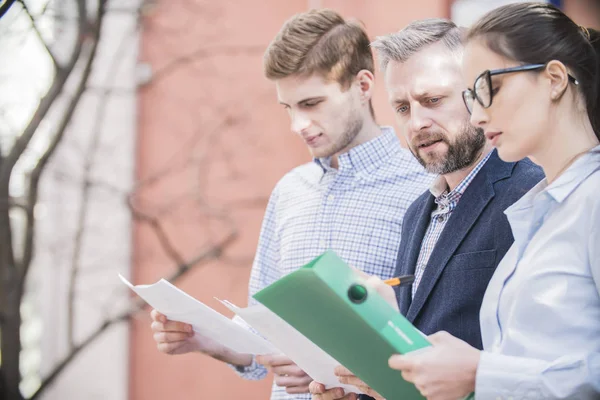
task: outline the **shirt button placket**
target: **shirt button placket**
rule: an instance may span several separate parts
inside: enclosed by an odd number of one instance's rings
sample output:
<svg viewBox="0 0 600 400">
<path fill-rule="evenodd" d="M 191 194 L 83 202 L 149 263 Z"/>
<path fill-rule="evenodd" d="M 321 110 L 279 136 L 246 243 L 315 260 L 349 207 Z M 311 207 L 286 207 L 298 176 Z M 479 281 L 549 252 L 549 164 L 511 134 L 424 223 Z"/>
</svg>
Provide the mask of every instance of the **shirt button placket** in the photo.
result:
<svg viewBox="0 0 600 400">
<path fill-rule="evenodd" d="M 325 204 L 323 208 L 324 212 L 323 218 L 321 224 L 323 235 L 319 242 L 319 246 L 323 252 L 328 249 L 328 240 L 330 237 L 330 231 L 331 224 L 328 220 L 331 215 L 333 215 L 331 208 L 335 199 L 334 195 L 330 193 L 326 198 Z"/>
</svg>

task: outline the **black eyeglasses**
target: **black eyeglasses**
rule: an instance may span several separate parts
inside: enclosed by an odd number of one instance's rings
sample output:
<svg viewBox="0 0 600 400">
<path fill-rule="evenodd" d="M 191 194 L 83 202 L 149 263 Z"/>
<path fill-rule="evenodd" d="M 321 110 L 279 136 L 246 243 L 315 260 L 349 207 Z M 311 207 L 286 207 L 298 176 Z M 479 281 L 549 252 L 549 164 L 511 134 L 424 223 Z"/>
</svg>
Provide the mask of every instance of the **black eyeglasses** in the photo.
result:
<svg viewBox="0 0 600 400">
<path fill-rule="evenodd" d="M 474 101 L 475 99 L 484 108 L 488 108 L 491 106 L 493 97 L 496 93 L 493 92 L 492 87 L 491 77 L 495 75 L 525 71 L 529 71 L 538 70 L 544 68 L 547 64 L 531 64 L 522 66 L 493 70 L 487 70 L 480 74 L 475 80 L 473 88 L 465 90 L 462 94 L 465 105 L 470 115 L 472 113 Z M 570 81 L 576 85 L 580 84 L 575 78 L 569 74 L 568 76 Z"/>
</svg>

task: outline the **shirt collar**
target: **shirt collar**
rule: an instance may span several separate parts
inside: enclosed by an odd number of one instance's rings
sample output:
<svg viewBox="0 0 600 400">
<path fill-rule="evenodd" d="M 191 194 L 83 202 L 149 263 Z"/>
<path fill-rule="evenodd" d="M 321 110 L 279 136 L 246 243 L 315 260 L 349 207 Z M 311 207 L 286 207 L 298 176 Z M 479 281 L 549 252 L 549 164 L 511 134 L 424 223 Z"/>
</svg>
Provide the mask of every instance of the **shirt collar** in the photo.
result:
<svg viewBox="0 0 600 400">
<path fill-rule="evenodd" d="M 534 203 L 540 196 L 549 197 L 558 203 L 562 203 L 587 177 L 600 168 L 600 144 L 578 159 L 549 186 L 545 178 L 535 186 L 526 194 L 505 211 L 505 215 L 512 216 L 532 208 Z"/>
<path fill-rule="evenodd" d="M 353 170 L 358 173 L 364 172 L 367 173 L 376 169 L 383 163 L 389 159 L 389 155 L 401 149 L 400 143 L 392 127 L 382 126 L 381 129 L 382 134 L 371 140 L 354 147 L 347 152 L 342 154 L 338 157 L 339 170 Z M 326 172 L 333 169 L 331 166 L 331 157 L 312 159 L 318 165 Z"/>
<path fill-rule="evenodd" d="M 491 150 L 486 156 L 482 158 L 466 177 L 448 194 L 448 186 L 444 177 L 440 175 L 434 181 L 430 188 L 431 193 L 438 201 L 443 196 L 447 198 L 450 201 L 456 201 L 460 198 L 476 175 L 483 167 L 492 154 Z"/>
<path fill-rule="evenodd" d="M 600 145 L 595 147 L 580 157 L 563 173 L 551 184 L 547 186 L 546 190 L 548 193 L 556 202 L 561 203 L 590 175 L 595 171 L 600 168 Z"/>
</svg>

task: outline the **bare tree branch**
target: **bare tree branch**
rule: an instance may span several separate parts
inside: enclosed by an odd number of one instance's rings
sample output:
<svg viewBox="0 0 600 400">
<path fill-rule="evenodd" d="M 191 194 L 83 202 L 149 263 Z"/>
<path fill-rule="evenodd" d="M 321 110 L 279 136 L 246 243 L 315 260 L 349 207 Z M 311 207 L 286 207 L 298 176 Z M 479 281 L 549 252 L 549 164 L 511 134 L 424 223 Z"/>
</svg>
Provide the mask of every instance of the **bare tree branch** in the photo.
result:
<svg viewBox="0 0 600 400">
<path fill-rule="evenodd" d="M 72 361 L 80 352 L 86 348 L 105 332 L 109 327 L 118 322 L 126 321 L 133 315 L 135 311 L 129 311 L 106 321 L 95 331 L 79 344 L 73 348 L 67 356 L 57 364 L 50 374 L 46 377 L 44 379 L 38 388 L 29 399 L 30 400 L 38 399 Z M 139 304 L 138 310 L 144 306 Z"/>
<path fill-rule="evenodd" d="M 44 5 L 42 8 L 41 12 L 40 12 L 39 16 L 44 16 L 50 7 L 51 3 L 53 3 L 53 0 L 48 0 Z"/>
<path fill-rule="evenodd" d="M 140 12 L 140 7 L 128 7 L 112 6 L 107 8 L 106 13 L 109 14 L 125 14 L 129 15 L 134 13 L 136 14 Z"/>
<path fill-rule="evenodd" d="M 204 136 L 199 134 L 205 129 L 205 125 L 199 124 L 197 130 L 190 138 L 179 147 L 180 151 L 173 154 L 165 164 L 165 167 L 158 170 L 151 175 L 140 180 L 136 185 L 137 188 L 154 183 L 158 181 L 165 176 L 188 166 L 192 163 L 192 160 L 187 160 L 182 163 L 175 162 L 182 159 L 179 153 L 188 150 L 197 145 L 198 142 L 208 136 L 208 140 L 213 137 L 221 133 L 224 129 L 239 125 L 243 123 L 246 119 L 236 114 L 234 115 L 226 112 L 226 113 L 219 124 L 212 131 L 209 135 Z"/>
<path fill-rule="evenodd" d="M 81 187 L 81 201 L 76 223 L 76 231 L 68 286 L 67 317 L 67 343 L 71 349 L 75 346 L 74 338 L 75 316 L 75 297 L 78 273 L 79 273 L 84 234 L 88 213 L 89 198 L 92 186 L 91 176 L 99 146 L 102 130 L 103 122 L 105 119 L 110 91 L 103 91 L 99 97 L 99 107 L 96 113 L 92 131 L 92 138 L 84 157 L 85 161 L 83 172 L 83 184 Z M 109 85 L 116 75 L 124 59 L 125 52 L 127 49 L 128 41 L 123 39 L 114 55 L 111 65 L 106 76 L 105 86 Z M 102 16 L 98 17 L 98 25 L 102 24 Z M 100 38 L 100 33 L 98 30 L 96 43 L 98 43 Z M 135 26 L 132 35 L 137 31 L 137 26 Z M 126 37 L 131 37 L 128 32 Z M 89 63 L 93 62 L 92 56 Z M 81 82 L 86 86 L 85 81 Z"/>
<path fill-rule="evenodd" d="M 129 95 L 137 89 L 125 87 L 102 87 L 88 86 L 87 91 L 88 93 L 95 94 L 102 96 L 117 95 Z"/>
<path fill-rule="evenodd" d="M 15 0 L 5 0 L 0 6 L 0 17 L 1 17 L 7 12 L 10 7 L 14 4 Z"/>
<path fill-rule="evenodd" d="M 55 134 L 47 148 L 32 171 L 30 179 L 28 197 L 28 207 L 24 252 L 21 270 L 23 283 L 32 260 L 34 250 L 33 241 L 34 236 L 35 220 L 33 211 L 38 198 L 39 180 L 44 170 L 46 165 L 60 143 L 69 124 L 76 108 L 84 92 L 93 67 L 93 63 L 97 52 L 105 7 L 108 0 L 99 0 L 98 5 L 96 22 L 91 33 L 92 38 L 92 42 L 79 84 L 66 109 L 59 123 Z M 85 11 L 85 0 L 79 0 L 78 5 L 83 8 L 78 11 Z M 84 13 L 84 19 L 80 28 L 85 29 L 87 26 Z"/>
<path fill-rule="evenodd" d="M 73 329 L 75 325 L 74 308 L 78 277 L 85 269 L 81 268 L 85 228 L 89 221 L 89 204 L 93 187 L 102 187 L 102 183 L 93 182 L 91 175 L 99 146 L 101 126 L 105 113 L 108 96 L 122 89 L 116 88 L 90 88 L 88 82 L 95 60 L 101 33 L 108 12 L 136 12 L 132 10 L 108 8 L 108 0 L 98 0 L 98 11 L 93 22 L 87 22 L 86 0 L 76 0 L 78 9 L 78 34 L 73 53 L 65 64 L 60 67 L 38 29 L 42 25 L 39 16 L 32 15 L 25 5 L 25 0 L 17 0 L 22 4 L 39 39 L 46 48 L 55 67 L 53 81 L 23 132 L 3 159 L 0 152 L 0 251 L 12 246 L 12 235 L 8 213 L 9 207 L 14 205 L 9 202 L 8 184 L 15 165 L 27 149 L 32 144 L 41 122 L 45 119 L 55 101 L 64 90 L 66 82 L 77 84 L 74 94 L 67 99 L 66 107 L 61 109 L 61 117 L 48 146 L 30 174 L 26 201 L 17 205 L 25 211 L 26 226 L 23 256 L 14 270 L 19 272 L 19 279 L 9 281 L 18 283 L 18 291 L 22 290 L 34 253 L 35 222 L 33 212 L 38 199 L 38 188 L 43 172 L 61 142 L 84 93 L 98 92 L 100 103 L 93 126 L 92 141 L 86 150 L 83 182 L 80 190 L 81 208 L 76 221 L 76 231 L 69 291 L 69 352 L 53 368 L 30 399 L 39 399 L 72 361 L 113 325 L 130 319 L 144 307 L 144 303 L 138 299 L 126 310 L 115 316 L 104 315 L 96 330 L 79 343 L 74 338 Z M 190 269 L 224 257 L 225 252 L 239 235 L 235 222 L 226 209 L 211 206 L 200 189 L 195 195 L 189 193 L 203 213 L 212 219 L 226 222 L 226 229 L 220 229 L 218 239 L 212 239 L 215 235 L 207 235 L 212 242 L 191 258 L 177 247 L 176 239 L 170 235 L 160 214 L 139 209 L 134 202 L 133 194 L 125 196 L 134 220 L 148 225 L 158 240 L 160 246 L 176 268 L 167 280 L 174 281 L 184 276 Z M 260 55 L 263 49 L 256 46 L 232 46 L 199 49 L 190 53 L 176 57 L 155 74 L 155 82 L 198 60 L 222 56 Z M 212 129 L 201 123 L 188 144 L 197 145 L 202 140 L 215 141 L 215 137 L 223 131 L 241 123 L 248 116 L 236 110 L 221 109 L 217 106 L 215 110 L 223 117 L 211 125 Z M 134 188 L 134 193 L 164 177 L 175 170 L 172 165 L 163 165 L 165 170 L 137 183 Z M 199 160 L 193 153 L 183 164 L 187 169 L 191 164 L 208 160 L 208 155 L 202 153 Z M 0 261 L 0 279 L 6 279 L 5 267 L 15 263 L 2 255 Z M 116 193 L 125 194 L 123 190 L 107 182 L 103 185 Z M 5 317 L 2 313 L 3 294 L 0 292 L 0 324 L 4 323 Z M 168 163 L 180 166 L 179 158 L 171 158 Z M 10 377 L 18 384 L 21 375 L 12 373 Z M 2 376 L 5 372 L 3 367 L 0 371 L 0 385 Z M 112 70 L 108 76 L 113 78 L 116 73 Z M 46 2 L 43 13 L 49 8 Z M 230 262 L 242 260 L 230 258 Z"/>
<path fill-rule="evenodd" d="M 38 399 L 68 365 L 86 348 L 90 345 L 110 327 L 119 322 L 127 321 L 138 312 L 144 308 L 145 304 L 141 299 L 137 299 L 131 309 L 105 321 L 92 333 L 85 339 L 71 350 L 67 356 L 56 365 L 53 369 L 43 380 L 39 387 L 29 400 L 34 400 Z M 170 282 L 174 282 L 186 274 L 192 268 L 211 261 L 220 257 L 224 252 L 234 241 L 237 235 L 234 231 L 227 236 L 221 242 L 205 251 L 187 263 L 179 264 L 176 270 L 168 279 Z"/>
<path fill-rule="evenodd" d="M 264 54 L 264 47 L 258 46 L 220 46 L 213 48 L 204 48 L 198 49 L 190 53 L 178 56 L 173 59 L 153 74 L 152 79 L 152 83 L 156 83 L 158 80 L 162 79 L 183 65 L 200 60 L 201 59 L 213 58 L 217 56 L 260 55 Z"/>
<path fill-rule="evenodd" d="M 32 28 L 41 44 L 43 45 L 46 51 L 51 59 L 53 64 L 56 69 L 60 69 L 61 67 L 58 62 L 53 52 L 50 48 L 48 44 L 43 37 L 37 25 L 37 23 L 34 17 L 30 11 L 24 0 L 17 0 L 21 5 L 25 13 L 29 19 L 31 23 Z"/>
<path fill-rule="evenodd" d="M 78 31 L 77 38 L 74 49 L 69 60 L 64 67 L 55 69 L 55 74 L 51 86 L 41 100 L 34 114 L 21 135 L 16 140 L 10 151 L 4 160 L 0 169 L 0 182 L 8 184 L 13 169 L 16 163 L 27 147 L 45 116 L 60 94 L 69 76 L 72 72 L 81 55 L 85 36 L 87 29 L 87 10 L 85 0 L 77 0 L 78 14 Z"/>
<path fill-rule="evenodd" d="M 134 217 L 144 222 L 148 223 L 153 230 L 163 249 L 169 258 L 176 261 L 177 265 L 183 265 L 184 261 L 183 257 L 177 250 L 164 229 L 158 218 L 139 210 L 134 204 L 132 197 L 127 197 L 127 203 L 131 210 Z"/>
<path fill-rule="evenodd" d="M 91 184 L 87 176 L 91 167 L 85 166 L 84 173 L 84 182 L 82 186 L 82 191 L 81 202 L 76 224 L 77 224 L 75 236 L 74 245 L 71 263 L 71 270 L 69 275 L 67 309 L 67 341 L 70 351 L 75 347 L 74 340 L 75 305 L 74 305 L 76 281 L 78 276 L 79 264 L 83 243 L 84 227 L 87 214 L 87 206 Z"/>
<path fill-rule="evenodd" d="M 10 197 L 9 191 L 11 176 L 15 165 L 24 153 L 40 124 L 60 94 L 82 51 L 84 33 L 87 28 L 85 0 L 78 0 L 77 5 L 79 14 L 78 37 L 69 61 L 64 68 L 55 68 L 52 84 L 40 101 L 37 108 L 22 134 L 15 141 L 11 149 L 3 159 L 0 168 L 0 198 L 2 206 L 0 206 L 0 284 L 2 288 L 0 295 L 0 314 L 2 314 L 2 324 L 0 330 L 2 337 L 0 343 L 2 355 L 2 375 L 0 379 L 6 387 L 5 391 L 10 398 L 20 398 L 19 387 L 20 377 L 19 362 L 21 347 L 20 331 L 21 320 L 20 309 L 27 270 L 32 257 L 33 225 L 33 209 L 35 202 L 28 201 L 26 215 L 26 241 L 30 246 L 24 249 L 24 256 L 20 263 L 16 263 L 13 245 L 13 232 L 9 212 L 11 208 L 6 206 Z M 29 197 L 37 198 L 37 184 Z M 39 175 L 41 170 L 33 170 Z"/>
</svg>

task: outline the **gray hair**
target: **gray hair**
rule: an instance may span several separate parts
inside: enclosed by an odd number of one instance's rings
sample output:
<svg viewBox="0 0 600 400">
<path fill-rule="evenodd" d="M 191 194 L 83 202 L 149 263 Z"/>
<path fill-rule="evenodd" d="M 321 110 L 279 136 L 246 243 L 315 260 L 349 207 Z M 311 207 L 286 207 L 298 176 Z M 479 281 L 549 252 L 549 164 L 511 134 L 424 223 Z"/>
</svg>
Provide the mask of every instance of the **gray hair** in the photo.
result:
<svg viewBox="0 0 600 400">
<path fill-rule="evenodd" d="M 452 52 L 461 51 L 463 44 L 463 29 L 458 27 L 451 20 L 436 18 L 431 18 L 412 22 L 403 29 L 398 32 L 383 36 L 377 37 L 375 41 L 371 43 L 371 47 L 377 51 L 381 71 L 385 70 L 390 61 L 405 62 L 413 55 L 428 45 L 441 42 Z"/>
</svg>

